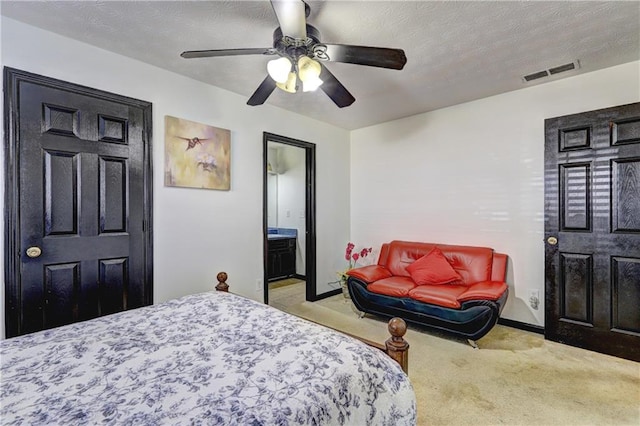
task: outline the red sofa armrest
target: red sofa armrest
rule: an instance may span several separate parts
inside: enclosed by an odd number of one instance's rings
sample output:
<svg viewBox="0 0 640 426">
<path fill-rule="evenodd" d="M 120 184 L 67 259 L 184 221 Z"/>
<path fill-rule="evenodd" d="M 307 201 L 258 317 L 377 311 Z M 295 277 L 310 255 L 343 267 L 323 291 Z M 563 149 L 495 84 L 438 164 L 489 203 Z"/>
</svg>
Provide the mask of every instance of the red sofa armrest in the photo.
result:
<svg viewBox="0 0 640 426">
<path fill-rule="evenodd" d="M 391 277 L 392 273 L 384 267 L 377 265 L 371 265 L 352 269 L 346 272 L 346 274 L 352 277 L 362 280 L 368 284 L 379 280 Z"/>
<path fill-rule="evenodd" d="M 508 256 L 505 254 L 494 252 L 493 256 L 493 260 L 491 277 L 491 281 L 506 281 L 506 276 L 507 262 Z"/>
<path fill-rule="evenodd" d="M 457 301 L 462 302 L 473 300 L 492 300 L 494 301 L 499 299 L 507 289 L 507 283 L 500 281 L 483 281 L 470 285 L 467 290 L 458 296 Z"/>
</svg>

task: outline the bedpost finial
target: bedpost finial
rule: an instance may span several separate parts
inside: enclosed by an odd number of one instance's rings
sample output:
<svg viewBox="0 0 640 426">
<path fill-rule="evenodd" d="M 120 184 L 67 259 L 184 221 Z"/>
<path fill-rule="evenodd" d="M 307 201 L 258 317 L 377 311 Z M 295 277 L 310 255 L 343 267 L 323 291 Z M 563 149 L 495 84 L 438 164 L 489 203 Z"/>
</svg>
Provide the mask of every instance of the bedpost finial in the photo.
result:
<svg viewBox="0 0 640 426">
<path fill-rule="evenodd" d="M 399 363 L 404 372 L 408 374 L 408 353 L 409 345 L 403 338 L 407 330 L 406 322 L 402 318 L 394 317 L 388 322 L 388 330 L 392 337 L 385 342 L 386 350 L 387 354 Z"/>
<path fill-rule="evenodd" d="M 401 340 L 406 333 L 407 327 L 406 323 L 403 319 L 398 317 L 394 317 L 389 321 L 388 325 L 388 329 L 389 333 L 393 336 L 393 340 Z"/>
<path fill-rule="evenodd" d="M 216 288 L 217 291 L 228 292 L 228 288 L 229 288 L 228 284 L 226 282 L 228 276 L 226 272 L 219 272 L 217 275 L 217 280 L 219 281 L 215 288 Z"/>
</svg>

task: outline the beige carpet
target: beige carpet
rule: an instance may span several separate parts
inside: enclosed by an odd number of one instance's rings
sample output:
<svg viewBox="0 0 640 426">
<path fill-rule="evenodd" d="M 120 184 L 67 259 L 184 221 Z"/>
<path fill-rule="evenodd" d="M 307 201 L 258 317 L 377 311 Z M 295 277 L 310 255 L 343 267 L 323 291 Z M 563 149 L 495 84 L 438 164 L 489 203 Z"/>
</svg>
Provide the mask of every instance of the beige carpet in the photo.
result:
<svg viewBox="0 0 640 426">
<path fill-rule="evenodd" d="M 276 281 L 270 282 L 269 289 L 271 290 L 293 285 L 305 282 L 301 280 L 296 278 L 287 278 Z M 299 287 L 294 287 L 293 291 L 287 294 L 299 293 L 301 288 Z M 281 292 L 275 293 L 282 297 L 283 293 Z"/>
<path fill-rule="evenodd" d="M 417 396 L 419 425 L 640 425 L 640 364 L 544 340 L 541 335 L 498 325 L 486 336 L 478 341 L 479 349 L 474 349 L 464 341 L 416 327 L 411 326 L 405 337 L 411 346 L 409 358 L 409 375 Z M 275 289 L 270 295 L 273 306 L 299 316 L 382 343 L 388 337 L 385 321 L 369 316 L 359 319 L 351 304 L 340 295 L 312 303 L 304 301 L 302 283 Z"/>
</svg>

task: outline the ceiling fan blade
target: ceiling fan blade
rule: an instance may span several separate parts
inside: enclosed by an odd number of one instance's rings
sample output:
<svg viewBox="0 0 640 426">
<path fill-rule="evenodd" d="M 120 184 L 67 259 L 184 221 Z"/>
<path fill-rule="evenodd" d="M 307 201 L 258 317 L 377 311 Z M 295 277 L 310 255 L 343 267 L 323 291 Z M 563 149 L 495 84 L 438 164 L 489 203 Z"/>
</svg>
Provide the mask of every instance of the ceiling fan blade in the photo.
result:
<svg viewBox="0 0 640 426">
<path fill-rule="evenodd" d="M 335 44 L 323 44 L 316 45 L 314 51 L 317 59 L 371 66 L 401 70 L 407 62 L 405 52 L 401 49 L 361 46 Z M 327 46 L 325 51 L 323 46 Z"/>
<path fill-rule="evenodd" d="M 306 28 L 306 13 L 305 9 L 306 5 L 302 0 L 270 0 L 281 29 L 284 36 L 288 36 L 297 39 L 304 39 L 307 37 Z"/>
<path fill-rule="evenodd" d="M 321 64 L 322 68 L 321 74 L 319 76 L 323 83 L 320 87 L 338 107 L 342 108 L 350 105 L 356 100 L 353 96 L 337 79 L 325 66 Z"/>
<path fill-rule="evenodd" d="M 267 75 L 267 76 L 253 94 L 247 102 L 247 104 L 253 106 L 262 105 L 276 88 L 276 83 L 271 77 Z"/>
<path fill-rule="evenodd" d="M 180 56 L 187 59 L 196 58 L 226 56 L 249 55 L 259 54 L 270 55 L 276 54 L 275 49 L 271 48 L 243 48 L 241 49 L 226 49 L 208 50 L 186 51 L 182 52 Z"/>
</svg>

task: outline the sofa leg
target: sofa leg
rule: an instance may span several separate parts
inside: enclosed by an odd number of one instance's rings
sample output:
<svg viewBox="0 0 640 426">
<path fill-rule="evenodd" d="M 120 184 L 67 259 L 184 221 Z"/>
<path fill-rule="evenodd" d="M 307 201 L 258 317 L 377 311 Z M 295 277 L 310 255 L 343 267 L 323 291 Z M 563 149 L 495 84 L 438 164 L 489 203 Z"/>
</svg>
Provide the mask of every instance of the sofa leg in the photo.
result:
<svg viewBox="0 0 640 426">
<path fill-rule="evenodd" d="M 352 303 L 351 304 L 351 308 L 352 310 L 358 317 L 360 319 L 364 317 L 365 313 L 361 311 Z"/>
<path fill-rule="evenodd" d="M 478 345 L 477 344 L 474 340 L 468 339 L 467 340 L 470 346 L 472 346 L 475 350 L 479 349 Z"/>
</svg>

